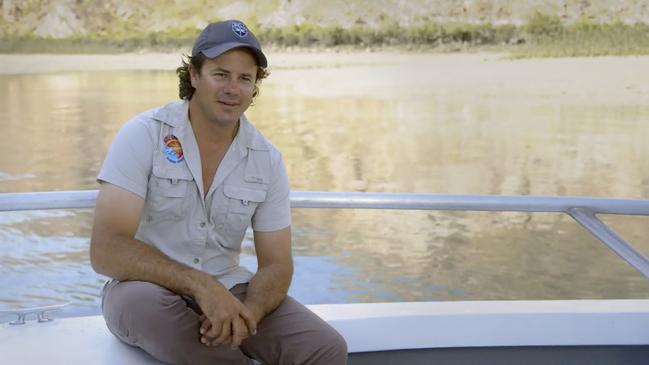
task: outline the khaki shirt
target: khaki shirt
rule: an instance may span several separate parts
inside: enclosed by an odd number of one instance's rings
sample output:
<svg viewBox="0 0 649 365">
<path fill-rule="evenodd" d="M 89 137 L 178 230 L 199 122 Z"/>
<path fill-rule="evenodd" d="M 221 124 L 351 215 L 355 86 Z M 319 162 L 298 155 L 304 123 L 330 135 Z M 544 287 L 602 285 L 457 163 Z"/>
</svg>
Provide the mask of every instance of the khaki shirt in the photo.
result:
<svg viewBox="0 0 649 365">
<path fill-rule="evenodd" d="M 212 184 L 207 193 L 203 191 L 202 172 L 198 146 L 188 116 L 188 102 L 180 101 L 140 114 L 122 127 L 113 141 L 97 178 L 99 182 L 107 182 L 132 192 L 145 199 L 145 207 L 135 238 L 154 246 L 171 258 L 190 267 L 212 274 L 227 288 L 251 280 L 252 273 L 239 265 L 242 242 L 247 228 L 251 223 L 254 231 L 274 231 L 288 227 L 291 223 L 288 179 L 280 152 L 253 127 L 243 115 L 240 119 L 239 131 L 217 170 Z"/>
</svg>

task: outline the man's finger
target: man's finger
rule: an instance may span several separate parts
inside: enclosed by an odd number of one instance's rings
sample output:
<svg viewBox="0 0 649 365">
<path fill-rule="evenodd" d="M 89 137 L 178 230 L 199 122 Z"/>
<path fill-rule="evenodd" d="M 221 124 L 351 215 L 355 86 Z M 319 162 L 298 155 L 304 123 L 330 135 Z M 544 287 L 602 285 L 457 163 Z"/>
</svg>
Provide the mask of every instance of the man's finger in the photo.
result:
<svg viewBox="0 0 649 365">
<path fill-rule="evenodd" d="M 211 328 L 208 329 L 210 330 L 206 330 L 205 337 L 211 338 L 215 338 L 219 337 L 222 331 L 222 327 L 227 323 L 228 327 L 230 326 L 229 321 L 220 322 L 221 323 L 214 321 L 210 321 Z"/>
<path fill-rule="evenodd" d="M 244 307 L 244 308 L 240 313 L 241 318 L 243 318 L 248 329 L 248 331 L 251 335 L 255 335 L 257 331 L 257 324 L 252 314 L 248 309 Z"/>
<path fill-rule="evenodd" d="M 222 323 L 220 334 L 214 339 L 213 343 L 220 344 L 227 344 L 231 339 L 232 330 L 231 325 L 231 320 L 227 320 Z"/>
<path fill-rule="evenodd" d="M 235 348 L 240 346 L 243 339 L 245 339 L 248 335 L 248 330 L 244 322 L 241 318 L 236 318 L 232 323 L 232 337 L 231 348 Z"/>
<path fill-rule="evenodd" d="M 211 322 L 208 320 L 203 316 L 201 316 L 201 324 L 200 329 L 199 331 L 201 335 L 205 335 L 209 330 L 211 327 Z"/>
</svg>

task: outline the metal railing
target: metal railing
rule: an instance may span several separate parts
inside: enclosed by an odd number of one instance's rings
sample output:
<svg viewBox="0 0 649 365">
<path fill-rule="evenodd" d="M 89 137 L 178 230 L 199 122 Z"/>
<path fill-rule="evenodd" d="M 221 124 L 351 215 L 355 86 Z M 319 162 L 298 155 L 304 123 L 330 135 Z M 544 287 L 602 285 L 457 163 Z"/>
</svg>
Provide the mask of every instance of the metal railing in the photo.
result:
<svg viewBox="0 0 649 365">
<path fill-rule="evenodd" d="M 566 213 L 632 266 L 649 279 L 649 259 L 598 218 L 596 214 L 640 215 L 649 216 L 649 200 L 616 199 L 579 197 L 535 196 L 454 195 L 412 194 L 341 192 L 310 192 L 296 191 L 291 193 L 291 207 L 296 208 L 369 209 L 437 210 L 456 211 L 540 212 Z M 0 212 L 5 211 L 83 208 L 90 208 L 94 207 L 97 194 L 96 190 L 80 191 L 43 192 L 27 193 L 0 193 Z"/>
</svg>

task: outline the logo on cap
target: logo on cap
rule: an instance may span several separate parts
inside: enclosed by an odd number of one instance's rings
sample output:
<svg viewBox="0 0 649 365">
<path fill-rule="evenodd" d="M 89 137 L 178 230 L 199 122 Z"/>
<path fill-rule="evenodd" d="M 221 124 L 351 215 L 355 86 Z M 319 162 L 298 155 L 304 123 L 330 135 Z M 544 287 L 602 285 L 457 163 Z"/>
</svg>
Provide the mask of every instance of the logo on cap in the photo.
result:
<svg viewBox="0 0 649 365">
<path fill-rule="evenodd" d="M 233 22 L 232 25 L 232 29 L 234 33 L 238 36 L 242 38 L 244 37 L 248 34 L 248 30 L 244 24 L 239 22 Z"/>
</svg>

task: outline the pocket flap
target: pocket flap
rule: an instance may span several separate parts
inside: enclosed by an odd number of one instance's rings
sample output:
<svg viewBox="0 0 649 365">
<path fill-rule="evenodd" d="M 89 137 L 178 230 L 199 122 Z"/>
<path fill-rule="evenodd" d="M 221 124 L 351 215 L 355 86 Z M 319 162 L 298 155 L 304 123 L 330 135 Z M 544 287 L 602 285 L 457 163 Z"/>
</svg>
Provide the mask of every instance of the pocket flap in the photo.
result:
<svg viewBox="0 0 649 365">
<path fill-rule="evenodd" d="M 161 166 L 157 164 L 153 166 L 152 172 L 156 177 L 168 179 L 173 180 L 193 180 L 193 176 L 189 170 L 186 166 Z"/>
<path fill-rule="evenodd" d="M 266 191 L 260 190 L 251 189 L 232 185 L 224 185 L 224 194 L 229 198 L 235 199 L 255 202 L 259 203 L 264 201 L 266 197 Z"/>
</svg>

